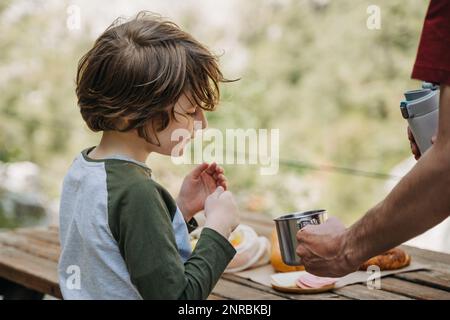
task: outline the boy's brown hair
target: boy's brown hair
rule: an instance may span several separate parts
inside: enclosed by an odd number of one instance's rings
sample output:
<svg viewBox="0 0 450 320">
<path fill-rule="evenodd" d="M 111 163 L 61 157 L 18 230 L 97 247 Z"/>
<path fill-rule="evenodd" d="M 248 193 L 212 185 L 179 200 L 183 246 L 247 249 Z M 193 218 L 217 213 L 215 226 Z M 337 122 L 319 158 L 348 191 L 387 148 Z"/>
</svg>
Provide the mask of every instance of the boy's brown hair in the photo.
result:
<svg viewBox="0 0 450 320">
<path fill-rule="evenodd" d="M 82 57 L 79 63 L 76 82 L 76 92 L 81 113 L 89 128 L 94 131 L 106 131 L 110 130 L 125 131 L 137 129 L 140 136 L 150 142 L 150 137 L 145 128 L 151 120 L 153 133 L 165 129 L 174 115 L 173 106 L 182 94 L 189 93 L 193 100 L 191 102 L 205 110 L 213 110 L 218 103 L 220 94 L 219 83 L 226 82 L 218 66 L 217 57 L 190 35 L 182 30 L 175 24 L 148 12 L 140 12 L 136 17 L 125 23 L 116 20 L 96 41 L 92 49 Z"/>
</svg>

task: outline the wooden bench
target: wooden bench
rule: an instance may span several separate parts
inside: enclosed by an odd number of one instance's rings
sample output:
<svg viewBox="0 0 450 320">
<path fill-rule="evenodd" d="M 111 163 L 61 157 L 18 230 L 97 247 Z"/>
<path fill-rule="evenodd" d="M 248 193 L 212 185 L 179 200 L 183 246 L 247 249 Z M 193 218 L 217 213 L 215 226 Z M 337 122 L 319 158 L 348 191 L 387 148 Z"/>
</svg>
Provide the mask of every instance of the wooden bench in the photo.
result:
<svg viewBox="0 0 450 320">
<path fill-rule="evenodd" d="M 0 283 L 0 294 L 4 295 L 4 299 L 42 299 L 45 294 L 53 296 L 57 298 L 62 298 L 58 283 L 57 267 L 60 248 L 58 234 L 58 228 L 53 226 L 46 228 L 34 228 L 18 229 L 0 233 L 0 278 L 2 279 Z"/>
<path fill-rule="evenodd" d="M 262 285 L 232 274 L 224 274 L 208 299 L 292 299 L 296 300 L 309 299 L 336 299 L 340 300 L 353 299 L 450 299 L 450 255 L 404 246 L 415 261 L 429 265 L 431 270 L 411 272 L 383 278 L 381 290 L 370 290 L 363 284 L 352 285 L 327 293 L 309 295 L 280 293 L 267 286 Z M 31 228 L 11 230 L 0 233 L 0 294 L 6 299 L 41 299 L 46 295 L 62 298 L 58 283 L 57 265 L 60 249 L 58 237 L 58 228 L 54 226 L 43 228 Z M 243 217 L 242 222 L 251 226 L 261 235 L 269 237 L 274 227 L 272 220 L 267 216 L 248 214 Z"/>
</svg>

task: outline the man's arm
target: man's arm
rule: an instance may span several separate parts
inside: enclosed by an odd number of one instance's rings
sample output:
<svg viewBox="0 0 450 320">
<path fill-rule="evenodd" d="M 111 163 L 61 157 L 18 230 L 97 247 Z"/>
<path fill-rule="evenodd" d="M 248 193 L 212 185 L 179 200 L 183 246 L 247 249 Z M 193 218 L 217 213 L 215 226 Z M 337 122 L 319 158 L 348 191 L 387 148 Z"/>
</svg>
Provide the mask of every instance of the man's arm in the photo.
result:
<svg viewBox="0 0 450 320">
<path fill-rule="evenodd" d="M 329 225 L 317 226 L 307 226 L 298 233 L 299 246 L 297 252 L 302 258 L 307 270 L 318 275 L 340 276 L 356 270 L 360 264 L 369 258 L 392 248 L 422 233 L 441 222 L 449 215 L 450 209 L 450 85 L 441 85 L 440 102 L 439 128 L 435 144 L 422 157 L 415 166 L 399 183 L 383 201 L 373 208 L 362 218 L 352 226 L 346 230 L 333 219 Z"/>
<path fill-rule="evenodd" d="M 441 84 L 439 128 L 436 140 L 430 149 L 387 197 L 350 228 L 346 230 L 340 221 L 334 218 L 319 226 L 308 226 L 297 233 L 298 244 L 297 253 L 308 271 L 323 276 L 339 276 L 356 270 L 361 262 L 422 233 L 445 219 L 450 211 L 450 62 L 448 58 L 450 35 L 450 1 L 431 0 L 426 15 L 416 59 L 411 78 Z"/>
<path fill-rule="evenodd" d="M 362 261 L 402 243 L 422 233 L 441 222 L 449 215 L 450 209 L 450 86 L 446 85 L 441 88 L 440 101 L 439 128 L 437 138 L 433 147 L 423 155 L 416 165 L 399 183 L 387 197 L 350 228 L 346 236 L 348 254 L 358 261 Z"/>
</svg>

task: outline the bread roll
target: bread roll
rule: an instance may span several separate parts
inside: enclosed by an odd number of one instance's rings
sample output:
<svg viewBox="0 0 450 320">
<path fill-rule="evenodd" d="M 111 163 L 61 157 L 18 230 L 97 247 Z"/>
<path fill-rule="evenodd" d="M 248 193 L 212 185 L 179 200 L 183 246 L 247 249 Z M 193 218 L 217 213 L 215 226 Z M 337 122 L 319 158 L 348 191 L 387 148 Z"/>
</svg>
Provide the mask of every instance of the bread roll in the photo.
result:
<svg viewBox="0 0 450 320">
<path fill-rule="evenodd" d="M 362 270 L 367 270 L 369 266 L 374 265 L 378 266 L 381 271 L 386 270 L 394 270 L 402 268 L 407 266 L 410 264 L 411 258 L 405 251 L 399 248 L 395 248 L 388 251 L 383 254 L 373 257 L 361 265 L 359 269 Z"/>
</svg>

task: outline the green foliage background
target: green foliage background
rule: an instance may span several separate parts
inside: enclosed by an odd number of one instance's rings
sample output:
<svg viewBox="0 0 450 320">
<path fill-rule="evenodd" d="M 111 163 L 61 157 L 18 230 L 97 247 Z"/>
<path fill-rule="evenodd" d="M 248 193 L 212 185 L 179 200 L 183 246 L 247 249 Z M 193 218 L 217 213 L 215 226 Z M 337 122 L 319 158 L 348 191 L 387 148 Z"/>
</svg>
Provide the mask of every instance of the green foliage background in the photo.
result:
<svg viewBox="0 0 450 320">
<path fill-rule="evenodd" d="M 391 168 L 410 155 L 406 134 L 406 125 L 399 112 L 398 104 L 405 89 L 421 85 L 410 77 L 427 5 L 426 1 L 398 0 L 362 1 L 305 1 L 241 1 L 228 26 L 206 28 L 195 6 L 186 11 L 177 22 L 216 52 L 225 51 L 222 57 L 223 71 L 227 77 L 240 77 L 240 81 L 223 86 L 223 101 L 217 112 L 208 114 L 210 126 L 220 128 L 280 128 L 280 158 L 323 164 L 331 164 L 377 172 L 389 172 Z M 11 22 L 4 17 L 15 0 L 0 0 L 0 68 L 2 76 L 0 80 L 0 161 L 9 162 L 30 160 L 42 167 L 44 192 L 51 198 L 58 198 L 62 179 L 72 160 L 81 149 L 96 144 L 100 135 L 90 133 L 79 116 L 74 91 L 74 79 L 78 60 L 90 47 L 94 39 L 89 21 L 84 21 L 82 32 L 74 32 L 66 28 L 66 8 L 71 3 L 62 1 L 59 5 L 39 7 Z M 277 176 L 260 176 L 258 166 L 225 165 L 229 182 L 243 210 L 262 212 L 274 216 L 288 211 L 324 207 L 350 224 L 386 194 L 385 181 L 370 178 L 281 166 Z M 183 176 L 190 168 L 176 166 L 167 158 L 152 154 L 149 161 L 157 179 L 176 195 Z M 380 31 L 366 28 L 367 7 L 372 4 L 380 5 L 382 22 Z M 246 63 L 238 72 L 231 67 L 238 55 L 237 47 L 245 52 Z M 231 31 L 237 46 L 223 48 L 222 44 Z"/>
</svg>

